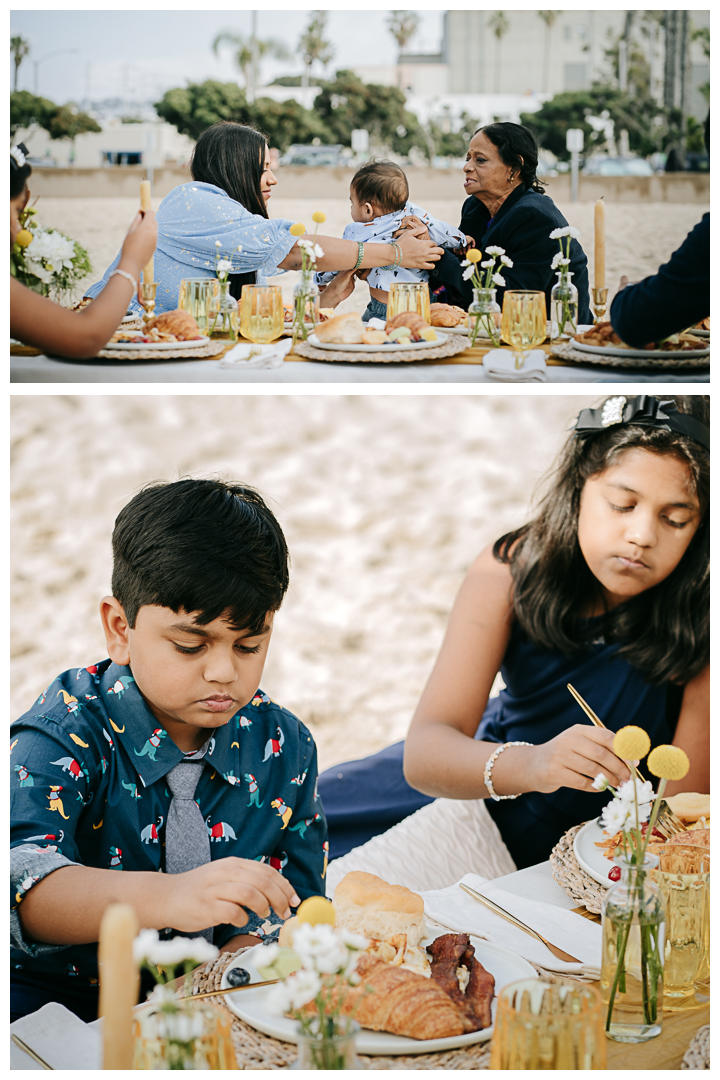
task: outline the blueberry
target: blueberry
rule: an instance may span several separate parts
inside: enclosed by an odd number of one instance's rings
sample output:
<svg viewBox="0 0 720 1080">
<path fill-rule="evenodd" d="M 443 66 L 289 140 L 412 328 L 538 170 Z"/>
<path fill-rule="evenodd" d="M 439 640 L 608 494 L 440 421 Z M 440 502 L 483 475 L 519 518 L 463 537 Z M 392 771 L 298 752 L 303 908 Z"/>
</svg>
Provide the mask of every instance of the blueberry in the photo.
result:
<svg viewBox="0 0 720 1080">
<path fill-rule="evenodd" d="M 241 967 L 233 967 L 227 973 L 227 982 L 232 987 L 238 987 L 247 985 L 250 981 L 250 973 L 245 969 Z"/>
</svg>

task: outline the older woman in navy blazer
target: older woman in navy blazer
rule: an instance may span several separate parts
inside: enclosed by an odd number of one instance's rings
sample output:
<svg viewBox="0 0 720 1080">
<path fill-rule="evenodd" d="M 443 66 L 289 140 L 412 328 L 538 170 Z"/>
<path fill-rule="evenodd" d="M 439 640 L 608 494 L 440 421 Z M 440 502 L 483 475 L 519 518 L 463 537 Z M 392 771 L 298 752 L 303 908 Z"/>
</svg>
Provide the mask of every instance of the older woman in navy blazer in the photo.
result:
<svg viewBox="0 0 720 1080">
<path fill-rule="evenodd" d="M 538 159 L 538 146 L 532 132 L 522 125 L 502 121 L 479 128 L 470 142 L 464 167 L 466 200 L 462 208 L 460 230 L 473 238 L 476 247 L 483 251 L 490 245 L 501 246 L 513 263 L 512 268 L 501 268 L 507 286 L 498 289 L 496 298 L 501 305 L 505 288 L 537 290 L 545 292 L 549 315 L 551 289 L 557 278 L 551 263 L 559 250 L 558 240 L 550 238 L 550 233 L 569 224 L 550 197 L 545 194 L 536 174 Z M 449 296 L 439 295 L 436 299 L 467 306 L 472 301 L 472 285 L 462 279 L 462 269 L 455 255 L 446 253 L 430 274 L 430 286 L 434 291 L 443 284 Z M 577 239 L 572 239 L 570 247 L 570 270 L 579 295 L 579 323 L 591 323 L 587 258 Z"/>
</svg>

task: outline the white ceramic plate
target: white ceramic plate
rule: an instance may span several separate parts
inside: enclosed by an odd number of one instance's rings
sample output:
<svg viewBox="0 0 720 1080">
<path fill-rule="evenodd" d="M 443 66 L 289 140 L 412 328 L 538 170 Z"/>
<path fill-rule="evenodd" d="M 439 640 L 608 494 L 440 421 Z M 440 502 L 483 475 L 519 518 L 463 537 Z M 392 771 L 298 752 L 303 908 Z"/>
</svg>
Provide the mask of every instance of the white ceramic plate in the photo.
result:
<svg viewBox="0 0 720 1080">
<path fill-rule="evenodd" d="M 691 333 L 695 336 L 703 338 L 710 338 L 710 331 L 703 329 L 692 329 Z"/>
<path fill-rule="evenodd" d="M 581 868 L 600 884 L 608 888 L 613 883 L 607 875 L 615 864 L 603 856 L 602 849 L 596 847 L 595 844 L 609 839 L 602 830 L 598 818 L 585 824 L 576 834 L 573 843 L 574 854 Z"/>
<path fill-rule="evenodd" d="M 448 335 L 436 329 L 437 337 L 436 341 L 429 341 L 411 342 L 407 345 L 403 344 L 393 344 L 389 345 L 379 344 L 352 344 L 321 342 L 315 334 L 309 335 L 308 344 L 320 349 L 335 351 L 366 353 L 371 352 L 398 352 L 431 348 L 437 347 L 446 341 Z"/>
<path fill-rule="evenodd" d="M 610 356 L 626 358 L 635 358 L 648 360 L 657 358 L 682 360 L 683 359 L 699 358 L 708 355 L 710 351 L 709 347 L 693 350 L 644 350 L 618 347 L 614 346 L 595 346 L 574 340 L 572 346 L 580 351 L 603 356 Z"/>
<path fill-rule="evenodd" d="M 471 937 L 477 959 L 495 978 L 495 998 L 492 1005 L 493 1026 L 480 1031 L 442 1039 L 418 1040 L 365 1029 L 361 1029 L 356 1042 L 357 1050 L 360 1054 L 385 1056 L 437 1052 L 454 1049 L 488 1040 L 493 1032 L 497 998 L 500 989 L 508 983 L 519 979 L 536 977 L 535 969 L 526 960 L 509 950 L 475 937 Z M 239 1018 L 264 1034 L 291 1043 L 297 1043 L 295 1020 L 270 1014 L 264 1008 L 265 998 L 271 987 L 255 989 L 246 989 L 235 995 L 225 995 L 224 1002 Z M 264 948 L 260 945 L 239 957 L 239 965 L 246 968 L 254 981 L 260 978 L 252 959 Z M 226 970 L 223 974 L 221 988 L 228 987 Z M 427 944 L 445 930 L 422 942 Z"/>
<path fill-rule="evenodd" d="M 180 349 L 200 347 L 205 345 L 211 340 L 206 335 L 197 339 L 183 341 L 169 342 L 110 342 L 104 346 L 104 350 L 123 351 L 135 351 L 139 350 L 153 352 L 160 352 Z"/>
</svg>

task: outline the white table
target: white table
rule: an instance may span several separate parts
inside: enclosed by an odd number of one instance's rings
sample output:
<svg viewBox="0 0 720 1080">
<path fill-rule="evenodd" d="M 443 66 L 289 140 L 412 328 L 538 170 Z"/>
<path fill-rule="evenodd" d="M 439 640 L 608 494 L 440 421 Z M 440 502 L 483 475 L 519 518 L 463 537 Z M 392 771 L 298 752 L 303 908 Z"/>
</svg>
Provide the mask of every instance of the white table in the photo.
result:
<svg viewBox="0 0 720 1080">
<path fill-rule="evenodd" d="M 421 383 L 507 385 L 487 378 L 481 365 L 465 364 L 365 364 L 332 362 L 288 361 L 280 368 L 238 371 L 220 367 L 218 359 L 158 362 L 120 362 L 105 360 L 73 361 L 42 356 L 11 358 L 11 383 L 169 384 L 174 383 L 288 384 L 329 383 L 349 384 L 398 383 Z M 548 384 L 587 383 L 709 383 L 709 372 L 669 374 L 627 370 L 550 366 L 548 370 Z M 521 383 L 525 386 L 542 385 L 537 383 Z"/>
</svg>

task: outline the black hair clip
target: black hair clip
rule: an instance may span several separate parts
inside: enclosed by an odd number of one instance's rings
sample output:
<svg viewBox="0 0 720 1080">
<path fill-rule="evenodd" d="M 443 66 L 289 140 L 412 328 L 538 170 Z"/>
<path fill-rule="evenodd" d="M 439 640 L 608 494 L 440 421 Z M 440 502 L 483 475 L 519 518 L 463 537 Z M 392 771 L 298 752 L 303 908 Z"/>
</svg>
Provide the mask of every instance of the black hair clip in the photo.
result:
<svg viewBox="0 0 720 1080">
<path fill-rule="evenodd" d="M 581 410 L 575 426 L 575 433 L 582 438 L 594 435 L 617 425 L 638 425 L 678 433 L 690 438 L 697 442 L 709 452 L 710 448 L 710 430 L 705 424 L 693 417 L 678 411 L 675 403 L 672 399 L 660 400 L 650 395 L 639 395 L 631 399 L 621 396 L 609 397 L 601 408 Z"/>
</svg>

